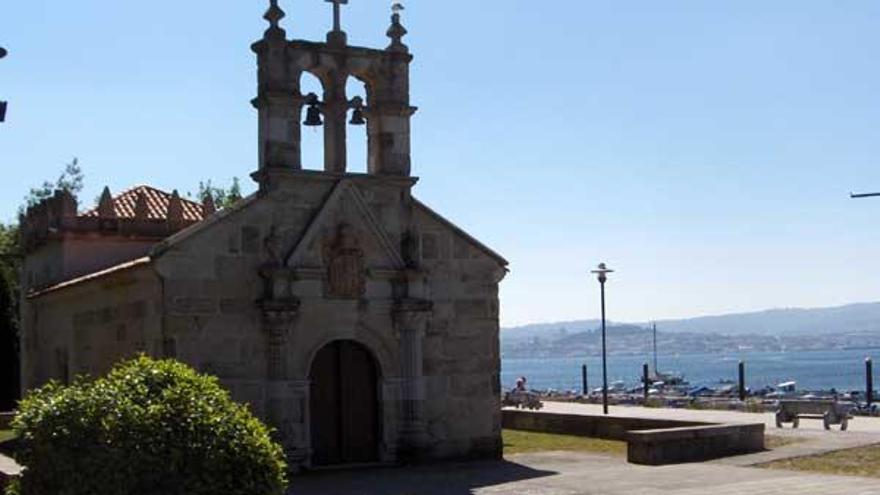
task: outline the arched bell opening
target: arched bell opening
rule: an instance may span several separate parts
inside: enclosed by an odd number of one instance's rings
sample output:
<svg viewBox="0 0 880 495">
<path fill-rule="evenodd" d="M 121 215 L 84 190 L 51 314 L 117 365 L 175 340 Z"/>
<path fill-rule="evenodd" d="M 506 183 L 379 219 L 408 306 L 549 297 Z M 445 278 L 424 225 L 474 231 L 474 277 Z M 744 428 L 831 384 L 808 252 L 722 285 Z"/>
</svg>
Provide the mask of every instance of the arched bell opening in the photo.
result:
<svg viewBox="0 0 880 495">
<path fill-rule="evenodd" d="M 348 117 L 347 121 L 348 125 L 347 154 L 348 162 L 347 171 L 353 173 L 367 173 L 368 148 L 367 127 L 368 112 L 367 107 L 367 85 L 354 76 L 349 76 L 346 82 L 346 97 L 349 103 Z"/>
<path fill-rule="evenodd" d="M 316 467 L 379 462 L 382 433 L 381 402 L 381 370 L 378 362 L 368 348 L 358 342 L 350 340 L 336 340 L 322 347 L 315 355 L 310 366 L 309 378 L 310 384 L 309 399 L 312 464 Z"/>
<path fill-rule="evenodd" d="M 302 109 L 300 122 L 302 126 L 301 139 L 302 161 L 303 169 L 318 170 L 324 170 L 324 117 L 320 102 L 324 91 L 323 85 L 320 79 L 311 73 L 303 72 L 300 81 L 300 92 L 305 98 Z"/>
</svg>

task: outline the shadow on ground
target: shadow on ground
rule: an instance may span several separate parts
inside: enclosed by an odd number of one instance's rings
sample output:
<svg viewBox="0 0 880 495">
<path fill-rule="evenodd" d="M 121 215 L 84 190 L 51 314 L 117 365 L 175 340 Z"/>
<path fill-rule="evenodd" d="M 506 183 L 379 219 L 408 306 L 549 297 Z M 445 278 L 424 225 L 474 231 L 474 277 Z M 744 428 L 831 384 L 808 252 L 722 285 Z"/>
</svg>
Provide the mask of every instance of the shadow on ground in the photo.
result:
<svg viewBox="0 0 880 495">
<path fill-rule="evenodd" d="M 19 439 L 11 439 L 0 443 L 0 453 L 9 457 L 12 458 L 19 446 Z"/>
<path fill-rule="evenodd" d="M 322 472 L 293 477 L 288 495 L 472 495 L 475 489 L 554 475 L 559 473 L 534 469 L 508 461 L 484 461 L 468 463 L 447 463 L 428 466 L 393 468 L 381 468 L 361 470 Z"/>
</svg>

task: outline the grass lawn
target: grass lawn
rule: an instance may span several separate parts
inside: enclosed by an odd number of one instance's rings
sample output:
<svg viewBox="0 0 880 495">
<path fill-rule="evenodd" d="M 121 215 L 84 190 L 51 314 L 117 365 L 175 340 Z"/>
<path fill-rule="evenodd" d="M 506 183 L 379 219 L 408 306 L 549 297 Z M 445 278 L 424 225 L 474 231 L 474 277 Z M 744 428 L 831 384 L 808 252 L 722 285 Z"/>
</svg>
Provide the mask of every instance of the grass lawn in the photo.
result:
<svg viewBox="0 0 880 495">
<path fill-rule="evenodd" d="M 502 434 L 505 455 L 554 451 L 571 451 L 597 453 L 615 456 L 626 456 L 627 446 L 625 442 L 573 436 L 531 432 L 515 430 L 504 430 Z"/>
<path fill-rule="evenodd" d="M 0 430 L 0 443 L 5 442 L 14 438 L 15 436 L 12 430 Z"/>
<path fill-rule="evenodd" d="M 765 448 L 771 450 L 772 450 L 788 445 L 799 443 L 805 441 L 804 439 L 795 437 L 780 436 L 770 435 L 765 435 Z"/>
<path fill-rule="evenodd" d="M 760 465 L 765 468 L 805 471 L 816 473 L 873 477 L 880 478 L 880 444 L 872 446 L 838 451 L 820 455 L 782 460 Z"/>
</svg>

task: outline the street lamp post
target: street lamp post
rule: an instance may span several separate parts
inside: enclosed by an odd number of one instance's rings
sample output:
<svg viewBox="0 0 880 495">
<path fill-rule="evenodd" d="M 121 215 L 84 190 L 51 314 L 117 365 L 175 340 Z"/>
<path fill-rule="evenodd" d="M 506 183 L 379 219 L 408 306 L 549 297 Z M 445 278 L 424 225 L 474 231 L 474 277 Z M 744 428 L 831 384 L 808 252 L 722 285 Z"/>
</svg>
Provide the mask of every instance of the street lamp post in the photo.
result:
<svg viewBox="0 0 880 495">
<path fill-rule="evenodd" d="M 5 101 L 0 101 L 0 123 L 5 122 L 5 118 L 7 110 L 8 103 Z M 8 53 L 6 49 L 0 46 L 0 59 L 3 59 Z"/>
<path fill-rule="evenodd" d="M 600 284 L 601 300 L 602 336 L 602 356 L 603 378 L 603 413 L 608 416 L 608 391 L 607 368 L 606 339 L 606 323 L 605 300 L 605 283 L 607 280 L 607 274 L 611 273 L 615 270 L 608 269 L 605 263 L 600 263 L 596 269 L 591 272 L 596 274 Z"/>
</svg>

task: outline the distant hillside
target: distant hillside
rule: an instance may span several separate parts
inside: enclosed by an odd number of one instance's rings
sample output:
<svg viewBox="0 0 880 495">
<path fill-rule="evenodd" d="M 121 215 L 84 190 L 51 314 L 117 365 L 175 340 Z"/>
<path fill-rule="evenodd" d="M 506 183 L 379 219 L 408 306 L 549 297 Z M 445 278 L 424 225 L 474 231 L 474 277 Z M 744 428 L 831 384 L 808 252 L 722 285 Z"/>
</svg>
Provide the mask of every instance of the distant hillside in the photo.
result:
<svg viewBox="0 0 880 495">
<path fill-rule="evenodd" d="M 700 317 L 688 319 L 656 321 L 658 326 L 663 332 L 706 333 L 729 335 L 797 336 L 842 333 L 880 332 L 880 302 L 876 303 L 862 303 L 830 308 L 798 309 L 775 309 L 757 312 Z M 580 333 L 594 330 L 600 325 L 597 319 L 565 322 L 536 324 L 502 329 L 502 339 L 509 341 L 527 340 L 536 337 L 555 339 L 569 333 Z M 648 323 L 636 322 L 635 325 L 648 326 Z"/>
<path fill-rule="evenodd" d="M 747 350 L 762 351 L 857 349 L 880 348 L 880 302 L 821 309 L 786 309 L 679 320 L 658 321 L 658 347 L 678 353 L 721 353 Z M 530 325 L 502 330 L 502 354 L 508 357 L 565 357 L 595 355 L 601 351 L 600 321 L 595 320 Z M 652 343 L 650 324 L 622 324 L 608 322 L 608 352 L 612 354 L 649 354 Z"/>
<path fill-rule="evenodd" d="M 880 303 L 858 303 L 839 307 L 807 309 L 776 309 L 758 312 L 702 317 L 690 319 L 658 321 L 658 326 L 662 326 L 668 331 L 702 333 L 717 333 L 729 335 L 755 334 L 762 335 L 818 335 L 832 333 L 867 332 L 880 331 Z"/>
</svg>

